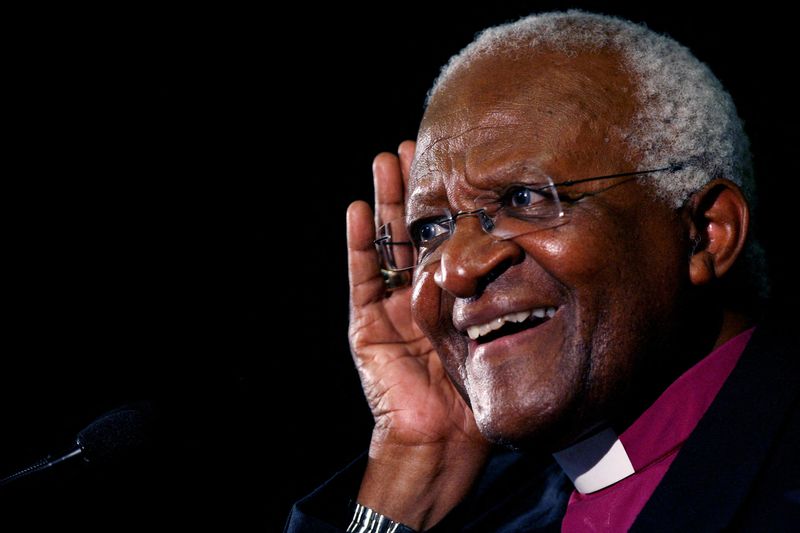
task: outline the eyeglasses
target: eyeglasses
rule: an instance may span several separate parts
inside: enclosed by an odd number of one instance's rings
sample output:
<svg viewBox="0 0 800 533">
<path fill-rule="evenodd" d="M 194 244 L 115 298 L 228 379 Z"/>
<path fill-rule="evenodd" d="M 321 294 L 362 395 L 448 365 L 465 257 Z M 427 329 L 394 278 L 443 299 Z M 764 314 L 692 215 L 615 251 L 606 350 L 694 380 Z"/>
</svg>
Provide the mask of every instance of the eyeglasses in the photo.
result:
<svg viewBox="0 0 800 533">
<path fill-rule="evenodd" d="M 411 272 L 437 262 L 441 259 L 445 243 L 455 231 L 457 221 L 462 218 L 475 217 L 483 231 L 497 241 L 507 240 L 545 229 L 552 228 L 566 222 L 561 198 L 562 190 L 582 183 L 626 177 L 632 178 L 662 172 L 674 172 L 684 167 L 680 164 L 674 164 L 667 167 L 572 180 L 555 183 L 547 175 L 536 175 L 511 185 L 503 193 L 482 195 L 474 201 L 475 209 L 454 213 L 445 212 L 441 215 L 414 221 L 408 227 L 404 218 L 393 220 L 379 227 L 375 243 L 387 288 L 391 290 L 407 285 L 411 280 Z M 597 193 L 582 193 L 571 202 Z"/>
</svg>

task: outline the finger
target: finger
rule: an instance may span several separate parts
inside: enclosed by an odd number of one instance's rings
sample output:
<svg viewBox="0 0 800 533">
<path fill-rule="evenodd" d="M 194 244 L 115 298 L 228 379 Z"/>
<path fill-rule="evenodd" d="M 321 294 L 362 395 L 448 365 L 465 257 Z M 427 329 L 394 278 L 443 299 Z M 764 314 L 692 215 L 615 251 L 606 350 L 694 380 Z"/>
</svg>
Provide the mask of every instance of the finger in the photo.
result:
<svg viewBox="0 0 800 533">
<path fill-rule="evenodd" d="M 353 308 L 360 307 L 381 299 L 384 294 L 385 287 L 378 263 L 378 259 L 374 244 L 375 232 L 372 217 L 372 211 L 367 203 L 362 201 L 356 201 L 351 204 L 347 211 L 347 228 L 348 262 L 350 285 L 350 297 Z"/>
<path fill-rule="evenodd" d="M 373 172 L 375 191 L 376 226 L 404 217 L 404 190 L 402 174 L 398 157 L 389 153 L 380 153 L 373 162 Z"/>
<path fill-rule="evenodd" d="M 407 194 L 408 188 L 408 182 L 412 163 L 416 146 L 416 141 L 406 140 L 400 144 L 398 151 L 402 176 L 404 185 L 404 193 Z"/>
</svg>

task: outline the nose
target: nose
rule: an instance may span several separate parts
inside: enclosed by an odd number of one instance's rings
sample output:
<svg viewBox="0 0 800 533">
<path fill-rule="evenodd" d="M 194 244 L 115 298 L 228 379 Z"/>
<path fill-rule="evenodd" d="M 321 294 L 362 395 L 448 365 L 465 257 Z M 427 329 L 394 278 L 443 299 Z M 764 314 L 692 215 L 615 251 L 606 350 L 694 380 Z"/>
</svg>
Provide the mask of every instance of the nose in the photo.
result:
<svg viewBox="0 0 800 533">
<path fill-rule="evenodd" d="M 474 217 L 466 217 L 459 220 L 453 233 L 443 247 L 438 270 L 435 276 L 435 280 L 439 287 L 458 298 L 467 298 L 479 295 L 485 287 L 511 266 L 520 262 L 523 256 L 523 250 L 512 240 L 495 240 L 481 228 L 479 220 Z"/>
</svg>

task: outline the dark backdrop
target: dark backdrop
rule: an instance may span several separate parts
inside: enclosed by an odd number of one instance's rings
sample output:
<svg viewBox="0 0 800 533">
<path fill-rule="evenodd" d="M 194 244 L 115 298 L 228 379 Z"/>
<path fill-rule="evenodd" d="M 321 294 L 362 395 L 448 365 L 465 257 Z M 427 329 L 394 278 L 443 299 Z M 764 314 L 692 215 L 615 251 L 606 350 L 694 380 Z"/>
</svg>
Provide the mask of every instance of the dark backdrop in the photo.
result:
<svg viewBox="0 0 800 533">
<path fill-rule="evenodd" d="M 15 95 L 5 101 L 9 116 L 5 179 L 5 266 L 0 465 L 4 473 L 69 444 L 76 431 L 110 408 L 136 400 L 154 401 L 163 423 L 151 451 L 119 465 L 93 469 L 68 466 L 0 491 L 1 521 L 41 526 L 78 525 L 89 531 L 157 526 L 280 530 L 290 505 L 362 451 L 369 441 L 370 420 L 348 352 L 344 212 L 350 200 L 371 198 L 371 157 L 415 135 L 426 91 L 440 66 L 481 28 L 542 9 L 576 6 L 629 17 L 675 37 L 708 63 L 733 94 L 750 134 L 762 187 L 762 236 L 772 262 L 777 311 L 796 315 L 788 294 L 797 289 L 788 253 L 796 248 L 796 88 L 788 79 L 797 52 L 788 18 L 752 6 L 742 11 L 700 12 L 696 6 L 627 7 L 619 3 L 506 2 L 478 9 L 456 4 L 452 11 L 419 5 L 356 8 L 298 6 L 273 10 L 139 9 L 39 11 L 7 17 L 14 30 L 5 80 Z"/>
</svg>

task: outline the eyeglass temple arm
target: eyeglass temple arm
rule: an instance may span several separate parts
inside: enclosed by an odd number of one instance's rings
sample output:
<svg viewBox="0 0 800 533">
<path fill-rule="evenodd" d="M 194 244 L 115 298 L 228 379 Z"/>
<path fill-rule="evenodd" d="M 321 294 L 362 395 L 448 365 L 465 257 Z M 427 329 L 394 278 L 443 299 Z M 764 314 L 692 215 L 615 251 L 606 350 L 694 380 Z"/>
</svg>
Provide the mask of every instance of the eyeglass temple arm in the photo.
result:
<svg viewBox="0 0 800 533">
<path fill-rule="evenodd" d="M 554 184 L 559 187 L 566 187 L 586 182 L 621 177 L 626 177 L 665 171 L 677 171 L 683 168 L 683 164 L 674 164 L 667 167 L 649 170 L 620 173 L 596 177 L 586 178 L 566 181 Z"/>
<path fill-rule="evenodd" d="M 665 171 L 677 171 L 682 169 L 684 165 L 680 163 L 676 163 L 666 167 L 655 169 L 640 171 L 635 171 L 574 180 L 568 180 L 554 185 L 560 187 L 567 187 L 581 183 L 599 180 L 648 174 Z M 388 235 L 383 235 L 374 240 L 374 244 L 395 245 L 405 245 L 412 246 L 414 243 L 407 241 L 392 241 Z M 482 209 L 460 212 L 451 218 L 454 220 L 460 217 L 473 215 L 486 210 Z"/>
</svg>

